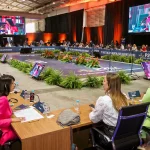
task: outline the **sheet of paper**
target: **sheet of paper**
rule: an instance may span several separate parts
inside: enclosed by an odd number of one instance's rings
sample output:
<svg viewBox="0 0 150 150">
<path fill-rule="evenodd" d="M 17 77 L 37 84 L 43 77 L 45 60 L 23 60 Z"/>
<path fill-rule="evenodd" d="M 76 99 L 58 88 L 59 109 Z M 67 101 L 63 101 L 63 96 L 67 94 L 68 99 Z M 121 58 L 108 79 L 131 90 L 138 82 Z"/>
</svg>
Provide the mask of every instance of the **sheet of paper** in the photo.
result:
<svg viewBox="0 0 150 150">
<path fill-rule="evenodd" d="M 44 117 L 33 108 L 26 108 L 28 109 L 19 110 L 15 112 L 14 113 L 15 116 L 18 117 L 25 117 L 25 120 L 21 122 L 26 122 L 34 120 L 38 120 L 44 118 Z"/>
</svg>

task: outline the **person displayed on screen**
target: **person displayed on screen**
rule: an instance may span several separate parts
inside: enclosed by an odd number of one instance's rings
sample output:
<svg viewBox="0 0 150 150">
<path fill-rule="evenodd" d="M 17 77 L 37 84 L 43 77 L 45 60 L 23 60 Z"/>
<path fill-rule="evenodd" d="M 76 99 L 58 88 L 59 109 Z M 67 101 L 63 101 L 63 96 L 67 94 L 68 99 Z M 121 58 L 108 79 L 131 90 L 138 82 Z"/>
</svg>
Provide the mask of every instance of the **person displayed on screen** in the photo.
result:
<svg viewBox="0 0 150 150">
<path fill-rule="evenodd" d="M 14 140 L 18 138 L 14 130 L 12 129 L 11 124 L 12 123 L 16 122 L 20 122 L 21 121 L 25 119 L 23 118 L 12 118 L 12 115 L 13 113 L 8 101 L 7 97 L 9 94 L 9 93 L 13 91 L 15 87 L 15 82 L 14 84 L 15 78 L 13 76 L 7 75 L 2 75 L 0 78 L 0 134 L 1 132 L 0 137 L 0 145 L 4 145 L 7 141 L 12 140 Z"/>
<path fill-rule="evenodd" d="M 42 66 L 40 65 L 36 65 L 36 66 L 33 72 L 33 76 L 38 77 L 39 74 L 41 69 L 42 69 Z"/>
<path fill-rule="evenodd" d="M 94 123 L 98 123 L 98 122 L 102 121 L 104 125 L 104 127 L 115 127 L 117 123 L 118 117 L 118 113 L 120 109 L 124 106 L 128 106 L 127 98 L 126 97 L 121 91 L 121 81 L 119 75 L 115 73 L 108 73 L 104 78 L 103 82 L 103 86 L 105 93 L 105 95 L 99 97 L 96 103 L 95 108 L 92 108 L 92 112 L 89 115 L 90 120 Z M 113 132 L 113 131 L 107 136 L 112 136 Z"/>
<path fill-rule="evenodd" d="M 35 65 L 31 72 L 31 74 L 33 77 L 38 67 L 38 65 L 36 63 Z"/>
<path fill-rule="evenodd" d="M 142 21 L 140 27 L 140 32 L 146 32 L 146 22 L 144 21 Z"/>
<path fill-rule="evenodd" d="M 11 32 L 11 28 L 8 22 L 6 20 L 5 32 L 5 33 L 9 34 L 13 34 Z"/>
<path fill-rule="evenodd" d="M 12 25 L 9 23 L 10 22 L 6 20 L 6 28 L 7 32 L 6 30 L 7 34 L 13 34 L 17 32 L 18 32 L 18 28 L 14 25 Z M 12 21 L 13 23 L 13 20 Z"/>
<path fill-rule="evenodd" d="M 148 13 L 148 17 L 146 19 L 146 26 L 148 31 L 150 31 L 150 9 L 149 7 Z"/>
</svg>

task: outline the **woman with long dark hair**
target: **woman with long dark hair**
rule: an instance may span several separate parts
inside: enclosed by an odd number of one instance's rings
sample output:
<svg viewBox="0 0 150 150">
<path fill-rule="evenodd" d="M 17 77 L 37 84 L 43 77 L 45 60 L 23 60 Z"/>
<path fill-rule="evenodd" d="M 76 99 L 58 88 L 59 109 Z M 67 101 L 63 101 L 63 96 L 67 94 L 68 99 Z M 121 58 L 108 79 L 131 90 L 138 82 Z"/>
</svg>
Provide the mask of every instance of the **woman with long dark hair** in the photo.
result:
<svg viewBox="0 0 150 150">
<path fill-rule="evenodd" d="M 17 137 L 16 133 L 14 131 L 11 126 L 11 123 L 15 122 L 19 122 L 23 120 L 25 118 L 11 118 L 12 114 L 13 113 L 8 101 L 7 97 L 9 94 L 9 93 L 13 91 L 15 86 L 15 82 L 14 84 L 15 78 L 13 76 L 7 75 L 2 75 L 0 78 L 0 128 L 1 132 L 0 137 L 0 145 L 4 145 L 7 141 L 16 139 Z"/>
</svg>

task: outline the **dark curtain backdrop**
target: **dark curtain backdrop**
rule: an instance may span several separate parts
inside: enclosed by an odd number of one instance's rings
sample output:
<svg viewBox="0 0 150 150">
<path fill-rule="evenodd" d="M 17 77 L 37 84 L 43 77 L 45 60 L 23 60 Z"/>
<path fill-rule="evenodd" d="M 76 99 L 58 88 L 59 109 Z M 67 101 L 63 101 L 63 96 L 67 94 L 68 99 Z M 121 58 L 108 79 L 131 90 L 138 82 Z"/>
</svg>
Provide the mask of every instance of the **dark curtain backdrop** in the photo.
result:
<svg viewBox="0 0 150 150">
<path fill-rule="evenodd" d="M 98 27 L 85 27 L 84 30 L 84 40 L 85 44 L 87 41 L 89 43 L 91 40 L 94 44 L 98 44 L 103 43 L 103 34 L 104 32 L 103 31 L 104 27 L 102 26 Z"/>
<path fill-rule="evenodd" d="M 51 17 L 46 18 L 45 21 L 46 23 L 45 28 L 45 32 L 48 33 L 56 33 L 56 34 L 60 33 L 64 33 L 68 34 L 68 39 L 66 40 L 70 40 L 72 42 L 76 41 L 80 42 L 81 40 L 82 33 L 83 19 L 83 10 L 78 10 L 80 11 L 77 11 L 69 13 L 64 14 Z"/>
<path fill-rule="evenodd" d="M 69 28 L 69 32 L 71 36 L 70 37 L 70 41 L 74 42 L 78 41 L 76 42 L 80 42 L 81 40 L 82 34 L 83 20 L 83 10 L 78 10 L 80 11 L 71 12 L 69 15 L 69 26 L 70 24 Z"/>
<path fill-rule="evenodd" d="M 93 43 L 97 44 L 98 42 L 98 28 L 96 27 L 91 27 L 91 38 Z"/>
<path fill-rule="evenodd" d="M 69 14 L 67 13 L 65 14 L 59 15 L 46 18 L 45 21 L 46 21 L 45 28 L 45 32 L 48 33 L 48 32 L 51 33 L 68 33 L 69 31 L 69 27 L 68 18 Z"/>
<path fill-rule="evenodd" d="M 122 34 L 122 2 L 114 2 L 116 3 L 111 3 L 106 5 L 105 21 L 104 32 L 104 42 L 105 46 L 106 44 L 110 44 L 112 40 L 116 41 L 116 40 L 120 42 L 120 41 Z"/>
</svg>

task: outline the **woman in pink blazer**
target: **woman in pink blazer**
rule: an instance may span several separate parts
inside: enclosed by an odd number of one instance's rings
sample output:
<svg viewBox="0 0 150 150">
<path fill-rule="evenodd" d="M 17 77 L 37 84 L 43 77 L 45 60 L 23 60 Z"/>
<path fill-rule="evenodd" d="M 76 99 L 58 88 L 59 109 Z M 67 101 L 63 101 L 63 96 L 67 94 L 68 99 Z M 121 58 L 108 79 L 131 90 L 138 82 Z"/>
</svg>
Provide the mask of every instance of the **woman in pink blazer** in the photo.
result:
<svg viewBox="0 0 150 150">
<path fill-rule="evenodd" d="M 13 77 L 9 75 L 4 75 L 0 77 L 0 128 L 1 132 L 0 139 L 0 145 L 4 145 L 7 141 L 16 139 L 17 137 L 16 133 L 14 131 L 11 126 L 11 123 L 14 122 L 18 122 L 22 120 L 24 118 L 11 118 L 12 114 L 13 113 L 8 101 L 7 96 L 8 96 L 10 92 L 14 90 L 15 85 L 14 81 L 15 81 L 14 77 Z"/>
</svg>

